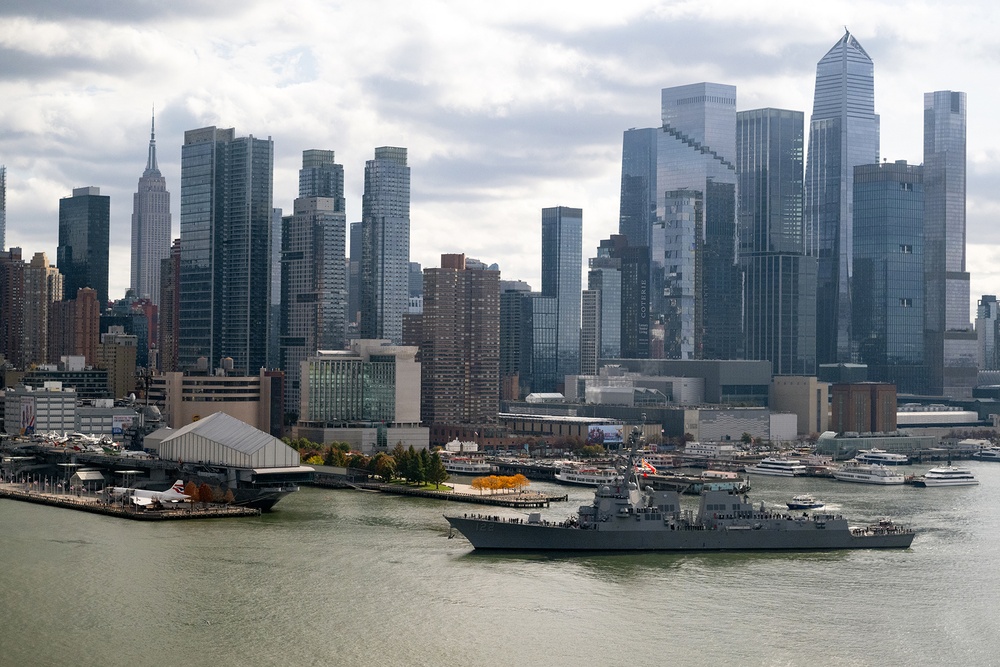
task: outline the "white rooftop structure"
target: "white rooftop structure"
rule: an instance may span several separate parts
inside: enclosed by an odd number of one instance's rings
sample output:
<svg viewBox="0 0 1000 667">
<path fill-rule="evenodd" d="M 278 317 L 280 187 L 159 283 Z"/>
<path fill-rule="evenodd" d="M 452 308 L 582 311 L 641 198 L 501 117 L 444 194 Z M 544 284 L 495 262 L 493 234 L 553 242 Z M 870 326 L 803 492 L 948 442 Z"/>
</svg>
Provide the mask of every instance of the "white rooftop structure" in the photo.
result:
<svg viewBox="0 0 1000 667">
<path fill-rule="evenodd" d="M 278 439 L 222 412 L 218 412 L 173 431 L 162 429 L 146 437 L 144 444 L 147 448 L 155 451 L 160 459 L 193 463 L 198 462 L 245 468 L 281 468 L 296 467 L 300 465 L 299 453 Z"/>
</svg>

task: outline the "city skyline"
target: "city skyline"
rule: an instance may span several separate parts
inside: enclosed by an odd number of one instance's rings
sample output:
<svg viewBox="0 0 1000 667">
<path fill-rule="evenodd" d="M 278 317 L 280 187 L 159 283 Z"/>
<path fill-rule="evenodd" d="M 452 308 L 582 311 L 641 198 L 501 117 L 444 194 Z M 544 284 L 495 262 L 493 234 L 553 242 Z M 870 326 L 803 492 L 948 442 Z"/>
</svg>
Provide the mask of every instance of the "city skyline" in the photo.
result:
<svg viewBox="0 0 1000 667">
<path fill-rule="evenodd" d="M 855 8 L 843 2 L 808 10 L 786 3 L 766 3 L 749 13 L 719 4 L 659 8 L 653 4 L 617 9 L 617 16 L 586 9 L 569 17 L 555 9 L 520 7 L 478 16 L 475 9 L 443 4 L 435 10 L 404 10 L 383 18 L 386 37 L 376 48 L 330 50 L 309 17 L 320 16 L 361 33 L 369 14 L 361 9 L 330 10 L 325 3 L 307 3 L 290 13 L 262 5 L 232 8 L 226 20 L 253 27 L 267 25 L 268 43 L 224 38 L 217 29 L 221 10 L 142 7 L 104 20 L 99 9 L 38 5 L 1 8 L 0 44 L 13 56 L 0 90 L 9 104 L 0 114 L 0 162 L 7 167 L 8 244 L 54 256 L 57 200 L 75 186 L 96 185 L 112 198 L 111 296 L 120 296 L 128 285 L 128 222 L 136 175 L 144 165 L 149 105 L 156 104 L 160 167 L 168 183 L 179 183 L 180 147 L 184 130 L 215 124 L 275 138 L 275 205 L 291 211 L 302 149 L 333 148 L 344 166 L 348 222 L 360 219 L 363 166 L 374 145 L 408 146 L 414 174 L 411 259 L 432 267 L 441 253 L 459 249 L 500 265 L 505 278 L 525 280 L 538 289 L 540 252 L 533 231 L 538 209 L 561 204 L 585 210 L 584 247 L 592 247 L 617 229 L 622 130 L 656 125 L 655 105 L 661 88 L 701 81 L 721 81 L 738 87 L 739 110 L 774 106 L 811 113 L 816 61 L 848 26 L 875 61 L 876 111 L 881 117 L 882 157 L 921 163 L 922 93 L 934 90 L 961 90 L 969 94 L 969 261 L 973 295 L 995 292 L 989 216 L 1000 207 L 987 185 L 1000 169 L 1000 139 L 992 134 L 987 113 L 999 95 L 983 84 L 1000 65 L 988 58 L 989 40 L 968 27 L 988 24 L 989 10 L 962 4 L 942 20 L 930 4 L 910 6 L 905 27 L 899 23 L 898 8 L 887 3 Z M 73 43 L 58 39 L 75 19 Z M 171 201 L 176 238 L 180 201 Z M 286 95 L 294 90 L 297 102 L 290 113 Z M 951 46 L 960 40 L 965 46 L 959 56 Z"/>
</svg>

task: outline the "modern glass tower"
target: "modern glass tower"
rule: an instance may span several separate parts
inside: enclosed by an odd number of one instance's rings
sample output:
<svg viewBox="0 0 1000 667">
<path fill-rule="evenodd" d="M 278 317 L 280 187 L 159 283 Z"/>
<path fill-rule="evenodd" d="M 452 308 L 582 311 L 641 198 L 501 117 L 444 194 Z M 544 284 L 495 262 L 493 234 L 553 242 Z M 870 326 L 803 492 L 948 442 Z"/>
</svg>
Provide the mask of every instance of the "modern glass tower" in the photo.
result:
<svg viewBox="0 0 1000 667">
<path fill-rule="evenodd" d="M 969 398 L 977 380 L 976 363 L 977 351 L 976 336 L 970 324 L 970 281 L 966 266 L 966 93 L 950 91 L 937 91 L 924 94 L 924 122 L 925 246 L 924 265 L 926 288 L 925 332 L 930 385 L 928 393 L 958 398 Z"/>
<path fill-rule="evenodd" d="M 924 315 L 924 191 L 922 167 L 899 162 L 858 166 L 854 170 L 853 278 L 857 286 L 852 303 L 852 346 L 854 359 L 867 365 L 869 380 L 894 383 L 900 393 L 921 393 L 925 387 L 924 344 L 922 326 Z"/>
<path fill-rule="evenodd" d="M 402 320 L 408 306 L 410 218 L 410 170 L 407 164 L 407 148 L 381 147 L 375 149 L 375 158 L 366 162 L 362 214 L 362 251 L 360 269 L 360 334 L 362 339 L 387 339 L 398 345 L 402 344 Z"/>
<path fill-rule="evenodd" d="M 736 181 L 735 155 L 736 90 L 734 86 L 712 83 L 698 83 L 662 89 L 662 130 L 658 135 L 657 170 L 657 216 L 664 221 L 667 214 L 666 200 L 661 193 L 687 190 L 701 199 L 703 225 L 700 232 L 700 252 L 703 310 L 700 315 L 690 312 L 682 313 L 681 318 L 690 324 L 701 318 L 701 334 L 691 331 L 681 335 L 688 339 L 684 353 L 695 356 L 682 358 L 731 359 L 740 357 L 742 349 L 742 293 L 740 273 L 736 260 Z M 671 257 L 654 257 L 658 270 L 668 276 Z M 677 302 L 682 308 L 694 308 L 694 301 Z"/>
<path fill-rule="evenodd" d="M 108 303 L 108 288 L 110 229 L 110 197 L 101 195 L 98 187 L 74 188 L 72 197 L 61 198 L 59 205 L 59 245 L 57 249 L 57 267 L 64 277 L 64 300 L 75 299 L 80 288 L 90 287 L 95 290 L 98 302 L 102 307 Z"/>
<path fill-rule="evenodd" d="M 254 375 L 266 366 L 269 299 L 271 280 L 270 264 L 272 208 L 273 144 L 270 138 L 236 137 L 234 128 L 220 129 L 213 126 L 185 132 L 181 161 L 181 247 L 178 363 L 182 370 L 196 369 L 200 357 L 205 357 L 210 370 L 225 357 L 232 357 L 234 372 Z"/>
<path fill-rule="evenodd" d="M 643 129 L 631 129 L 624 132 L 623 139 L 619 232 L 627 237 L 630 245 L 649 247 L 653 224 L 656 218 L 656 207 L 658 194 L 657 183 L 657 150 L 658 128 L 645 128 Z"/>
<path fill-rule="evenodd" d="M 5 231 L 6 233 L 6 167 L 0 164 L 0 249 L 6 248 Z"/>
<path fill-rule="evenodd" d="M 280 367 L 286 371 L 285 402 L 287 406 L 298 406 L 301 377 L 298 371 L 301 362 L 316 354 L 317 350 L 339 350 L 345 347 L 347 313 L 347 267 L 346 263 L 347 225 L 344 210 L 342 166 L 327 164 L 339 168 L 328 170 L 340 174 L 339 184 L 331 190 L 322 190 L 331 196 L 316 196 L 302 193 L 294 202 L 294 214 L 283 219 L 281 265 L 281 310 Z M 310 165 L 310 159 L 320 152 L 333 157 L 333 151 L 304 151 L 300 182 L 311 182 L 310 175 L 315 173 L 315 167 Z M 306 187 L 305 193 L 318 191 Z"/>
<path fill-rule="evenodd" d="M 996 295 L 982 295 L 977 305 L 977 316 L 975 326 L 978 342 L 978 370 L 1000 370 L 1000 360 L 997 355 L 998 350 L 997 343 L 1000 338 L 1000 307 Z"/>
<path fill-rule="evenodd" d="M 654 228 L 651 252 L 652 264 L 658 277 L 651 307 L 662 321 L 664 332 L 663 356 L 669 359 L 700 359 L 703 346 L 703 248 L 704 202 L 701 190 L 683 189 L 665 192 L 663 212 L 658 218 Z"/>
<path fill-rule="evenodd" d="M 815 300 L 816 258 L 804 256 L 803 235 L 803 144 L 804 118 L 802 112 L 768 108 L 737 112 L 737 136 L 736 161 L 739 180 L 739 258 L 744 270 L 745 307 L 744 311 L 745 359 L 770 361 L 776 375 L 811 375 L 815 373 Z"/>
<path fill-rule="evenodd" d="M 542 295 L 556 299 L 556 319 L 557 325 L 556 348 L 556 371 L 557 383 L 561 384 L 566 376 L 579 374 L 580 360 L 581 293 L 582 289 L 582 209 L 559 206 L 542 209 Z"/>
<path fill-rule="evenodd" d="M 872 60 L 853 36 L 846 33 L 818 63 L 813 110 L 810 125 L 805 188 L 805 253 L 818 258 L 817 297 L 817 364 L 850 362 L 853 191 L 853 169 L 856 165 L 877 163 L 879 155 L 879 118 L 874 111 L 874 70 Z"/>
<path fill-rule="evenodd" d="M 170 195 L 166 188 L 166 181 L 157 167 L 154 118 L 151 122 L 151 130 L 146 168 L 139 180 L 137 191 L 133 196 L 133 206 L 131 236 L 131 287 L 139 298 L 149 299 L 155 304 L 159 304 L 160 292 L 160 262 L 169 256 L 171 241 Z"/>
</svg>

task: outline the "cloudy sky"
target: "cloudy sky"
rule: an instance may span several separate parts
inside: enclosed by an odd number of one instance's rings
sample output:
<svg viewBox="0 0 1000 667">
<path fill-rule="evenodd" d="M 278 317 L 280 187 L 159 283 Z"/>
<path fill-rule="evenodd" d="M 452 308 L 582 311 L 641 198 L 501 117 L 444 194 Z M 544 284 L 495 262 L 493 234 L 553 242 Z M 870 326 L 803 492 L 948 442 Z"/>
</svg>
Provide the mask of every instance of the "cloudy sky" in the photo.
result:
<svg viewBox="0 0 1000 667">
<path fill-rule="evenodd" d="M 882 157 L 922 162 L 922 93 L 946 89 L 968 92 L 968 268 L 972 273 L 972 298 L 1000 291 L 1000 188 L 1000 126 L 993 120 L 1000 105 L 1000 43 L 996 40 L 997 12 L 986 2 L 878 2 L 724 1 L 536 2 L 400 1 L 274 0 L 4 0 L 0 5 L 0 164 L 7 165 L 7 245 L 48 253 L 53 264 L 58 234 L 58 201 L 76 187 L 95 185 L 111 197 L 111 297 L 120 297 L 128 285 L 131 198 L 145 164 L 151 108 L 155 106 L 159 164 L 172 194 L 174 237 L 179 234 L 179 160 L 183 131 L 214 124 L 275 141 L 274 205 L 290 211 L 303 149 L 332 149 L 345 168 L 348 220 L 360 220 L 364 163 L 380 145 L 406 146 L 412 173 L 411 260 L 437 267 L 442 252 L 461 252 L 501 266 L 503 277 L 540 285 L 540 208 L 562 204 L 584 210 L 584 257 L 592 256 L 598 241 L 617 230 L 622 130 L 658 125 L 660 88 L 703 81 L 737 85 L 739 109 L 781 107 L 811 112 L 816 63 L 849 27 L 875 62 L 876 110 L 881 116 Z"/>
</svg>

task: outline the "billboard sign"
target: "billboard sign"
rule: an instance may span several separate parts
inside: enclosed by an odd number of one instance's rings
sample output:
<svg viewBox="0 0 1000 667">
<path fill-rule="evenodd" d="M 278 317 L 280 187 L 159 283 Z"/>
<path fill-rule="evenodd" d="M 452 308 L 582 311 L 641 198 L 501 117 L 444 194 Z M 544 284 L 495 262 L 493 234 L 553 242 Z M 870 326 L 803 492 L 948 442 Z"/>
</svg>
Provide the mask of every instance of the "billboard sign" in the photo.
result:
<svg viewBox="0 0 1000 667">
<path fill-rule="evenodd" d="M 623 442 L 623 426 L 619 424 L 595 424 L 589 426 L 587 440 L 587 444 L 597 444 L 607 446 L 620 446 Z"/>
</svg>

